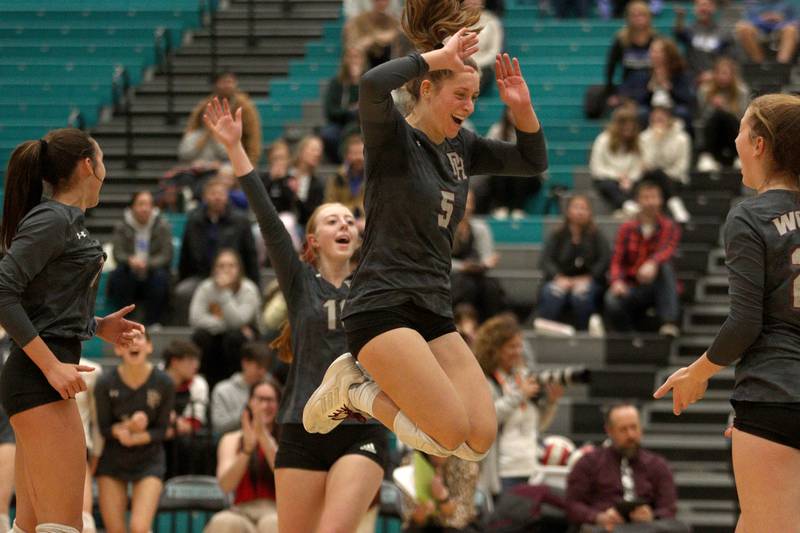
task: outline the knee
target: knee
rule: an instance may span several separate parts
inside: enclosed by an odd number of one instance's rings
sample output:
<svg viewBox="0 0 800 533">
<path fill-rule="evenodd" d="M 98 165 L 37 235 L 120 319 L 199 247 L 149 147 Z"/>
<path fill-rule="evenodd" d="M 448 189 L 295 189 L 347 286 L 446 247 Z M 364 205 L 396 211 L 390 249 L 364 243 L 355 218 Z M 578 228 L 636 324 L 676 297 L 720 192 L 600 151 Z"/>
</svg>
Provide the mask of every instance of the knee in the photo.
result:
<svg viewBox="0 0 800 533">
<path fill-rule="evenodd" d="M 794 24 L 789 24 L 781 28 L 780 35 L 782 39 L 789 38 L 796 39 L 798 34 L 798 27 Z"/>
<path fill-rule="evenodd" d="M 278 520 L 277 513 L 268 513 L 261 517 L 258 521 L 257 525 L 257 529 L 258 533 L 278 533 Z"/>
<path fill-rule="evenodd" d="M 229 511 L 222 511 L 212 516 L 205 529 L 204 528 L 204 533 L 226 533 L 235 531 L 246 530 L 242 523 L 243 518 Z"/>
<path fill-rule="evenodd" d="M 754 37 L 757 36 L 757 28 L 751 23 L 747 21 L 741 21 L 735 24 L 735 31 L 736 35 L 740 38 Z"/>
<path fill-rule="evenodd" d="M 471 429 L 471 433 L 468 439 L 468 444 L 474 451 L 482 454 L 487 452 L 495 442 L 498 428 L 496 418 L 493 413 L 490 420 L 483 420 L 473 425 Z"/>
<path fill-rule="evenodd" d="M 470 437 L 471 425 L 466 412 L 461 412 L 449 417 L 445 417 L 444 420 L 448 420 L 447 426 L 439 430 L 431 432 L 430 435 L 442 446 L 448 450 L 454 450 L 466 441 Z"/>
<path fill-rule="evenodd" d="M 130 525 L 130 533 L 150 533 L 152 529 L 152 523 L 145 523 L 142 521 L 138 521 L 132 518 Z"/>
<path fill-rule="evenodd" d="M 613 313 L 621 311 L 623 307 L 622 304 L 622 299 L 614 294 L 611 290 L 608 290 L 605 295 L 604 299 L 605 307 L 606 311 Z"/>
</svg>

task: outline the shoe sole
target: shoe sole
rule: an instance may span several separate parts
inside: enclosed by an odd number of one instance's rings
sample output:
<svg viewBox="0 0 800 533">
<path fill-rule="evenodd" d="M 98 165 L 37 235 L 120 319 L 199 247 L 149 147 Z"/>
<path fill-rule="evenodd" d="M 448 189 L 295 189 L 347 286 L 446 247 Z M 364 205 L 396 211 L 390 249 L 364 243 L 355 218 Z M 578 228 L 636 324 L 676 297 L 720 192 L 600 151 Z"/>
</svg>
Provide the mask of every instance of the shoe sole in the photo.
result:
<svg viewBox="0 0 800 533">
<path fill-rule="evenodd" d="M 342 373 L 349 372 L 351 365 L 352 356 L 348 353 L 340 356 L 332 362 L 324 375 L 320 385 L 314 392 L 307 402 L 303 412 L 303 425 L 308 433 L 327 434 L 342 422 L 340 420 L 328 420 L 327 415 L 342 406 L 343 402 L 339 395 L 338 386 L 339 378 Z M 312 410 L 317 410 L 317 405 L 326 415 L 326 420 L 330 421 L 330 428 L 325 426 L 321 427 L 312 420 Z M 335 383 L 334 387 L 329 386 L 330 383 Z"/>
</svg>

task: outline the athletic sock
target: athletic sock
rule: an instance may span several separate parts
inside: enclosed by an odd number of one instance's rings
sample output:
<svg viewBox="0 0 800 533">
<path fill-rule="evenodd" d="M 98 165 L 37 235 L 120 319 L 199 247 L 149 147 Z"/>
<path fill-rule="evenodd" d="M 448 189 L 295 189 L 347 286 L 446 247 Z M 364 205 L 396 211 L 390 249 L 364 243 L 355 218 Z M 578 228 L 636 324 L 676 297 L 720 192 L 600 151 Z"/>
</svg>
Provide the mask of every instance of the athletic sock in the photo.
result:
<svg viewBox="0 0 800 533">
<path fill-rule="evenodd" d="M 35 529 L 36 533 L 81 533 L 78 530 L 68 525 L 55 523 L 44 523 L 37 525 Z"/>
<path fill-rule="evenodd" d="M 16 521 L 17 520 L 14 520 L 11 531 L 14 533 L 28 533 L 20 527 L 18 525 Z"/>
<path fill-rule="evenodd" d="M 377 383 L 371 380 L 369 380 L 362 383 L 351 386 L 348 391 L 348 396 L 353 408 L 374 418 L 373 409 L 373 404 L 375 399 L 381 391 Z"/>
<path fill-rule="evenodd" d="M 422 451 L 428 454 L 443 457 L 451 456 L 453 452 L 445 448 L 431 437 L 424 432 L 405 415 L 402 411 L 398 411 L 393 424 L 393 429 L 399 440 L 412 448 Z"/>
<path fill-rule="evenodd" d="M 83 526 L 82 533 L 96 533 L 96 524 L 94 518 L 92 514 L 87 512 L 82 512 L 83 522 Z"/>
<path fill-rule="evenodd" d="M 484 459 L 488 453 L 488 451 L 480 453 L 475 451 L 465 442 L 460 445 L 457 449 L 452 452 L 452 455 L 468 461 L 478 462 Z"/>
<path fill-rule="evenodd" d="M 0 514 L 0 533 L 6 533 L 11 531 L 11 523 L 10 518 L 8 514 Z"/>
</svg>

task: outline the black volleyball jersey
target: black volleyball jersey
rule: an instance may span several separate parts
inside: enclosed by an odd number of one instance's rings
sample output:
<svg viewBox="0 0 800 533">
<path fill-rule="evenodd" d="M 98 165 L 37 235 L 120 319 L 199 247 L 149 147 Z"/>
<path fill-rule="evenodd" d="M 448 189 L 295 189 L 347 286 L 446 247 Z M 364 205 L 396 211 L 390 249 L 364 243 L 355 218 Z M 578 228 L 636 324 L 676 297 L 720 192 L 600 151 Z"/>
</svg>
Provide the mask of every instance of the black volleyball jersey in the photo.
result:
<svg viewBox="0 0 800 533">
<path fill-rule="evenodd" d="M 14 239 L 0 262 L 0 322 L 18 346 L 23 347 L 37 336 L 88 339 L 94 335 L 96 327 L 94 316 L 95 300 L 105 255 L 99 242 L 91 236 L 85 226 L 85 218 L 82 209 L 52 200 L 46 200 L 33 208 L 21 221 Z"/>
<path fill-rule="evenodd" d="M 278 417 L 279 423 L 301 423 L 303 410 L 310 396 L 319 385 L 326 370 L 333 360 L 347 351 L 346 340 L 341 321 L 341 308 L 348 294 L 350 281 L 346 281 L 338 288 L 325 280 L 313 266 L 300 260 L 293 246 L 291 238 L 269 197 L 263 183 L 254 171 L 240 179 L 241 186 L 257 218 L 271 264 L 274 269 L 282 292 L 286 300 L 289 320 L 292 330 L 291 342 L 294 358 L 290 367 Z"/>
<path fill-rule="evenodd" d="M 800 402 L 800 194 L 785 190 L 771 190 L 741 202 L 728 213 L 725 229 L 726 262 L 729 272 L 730 312 L 708 352 L 708 359 L 717 364 L 726 365 L 738 360 L 733 398 L 737 400 L 778 402 Z"/>
<path fill-rule="evenodd" d="M 449 280 L 453 234 L 464 213 L 470 175 L 489 174 L 535 177 L 543 173 L 548 166 L 543 132 L 532 133 L 517 131 L 517 144 L 482 138 L 462 128 L 456 137 L 436 145 L 422 132 L 409 125 L 394 105 L 390 91 L 427 72 L 428 66 L 420 54 L 412 54 L 383 64 L 367 72 L 361 79 L 359 106 L 361 123 L 365 141 L 366 187 L 365 199 L 366 227 L 360 262 L 345 307 L 344 317 L 376 309 L 396 306 L 408 301 L 441 316 L 452 317 L 452 307 Z"/>
</svg>

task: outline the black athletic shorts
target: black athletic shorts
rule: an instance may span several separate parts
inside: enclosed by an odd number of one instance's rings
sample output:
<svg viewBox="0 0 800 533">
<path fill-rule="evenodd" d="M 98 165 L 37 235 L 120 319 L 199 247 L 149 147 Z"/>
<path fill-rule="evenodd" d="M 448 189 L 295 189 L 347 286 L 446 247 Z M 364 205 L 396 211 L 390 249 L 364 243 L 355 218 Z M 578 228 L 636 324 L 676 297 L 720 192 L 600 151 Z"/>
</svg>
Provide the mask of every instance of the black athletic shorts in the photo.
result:
<svg viewBox="0 0 800 533">
<path fill-rule="evenodd" d="M 4 409 L 9 417 L 26 410 L 45 404 L 61 400 L 60 394 L 51 386 L 42 372 L 30 358 L 16 343 L 12 343 L 9 356 L 0 375 L 0 400 Z M 81 341 L 76 338 L 67 339 L 63 338 L 45 338 L 44 341 L 59 361 L 63 363 L 78 364 L 81 353 Z"/>
<path fill-rule="evenodd" d="M 342 457 L 349 454 L 362 455 L 374 461 L 383 469 L 387 468 L 389 456 L 387 430 L 379 424 L 340 425 L 327 434 L 311 434 L 306 432 L 302 424 L 287 423 L 282 425 L 275 462 L 275 468 L 291 468 L 318 471 L 328 471 Z"/>
<path fill-rule="evenodd" d="M 0 407 L 0 445 L 5 444 L 15 444 L 15 435 L 13 429 L 11 425 L 8 417 L 5 412 L 5 410 Z"/>
<path fill-rule="evenodd" d="M 774 442 L 800 450 L 800 403 L 751 402 L 731 400 L 735 412 L 734 427 L 739 430 Z"/>
<path fill-rule="evenodd" d="M 360 312 L 343 319 L 343 323 L 346 334 L 348 349 L 353 356 L 357 359 L 362 348 L 371 340 L 381 334 L 399 328 L 409 328 L 417 331 L 427 343 L 449 333 L 457 331 L 453 317 L 438 315 L 409 301 L 395 307 L 382 308 L 371 311 Z"/>
</svg>

